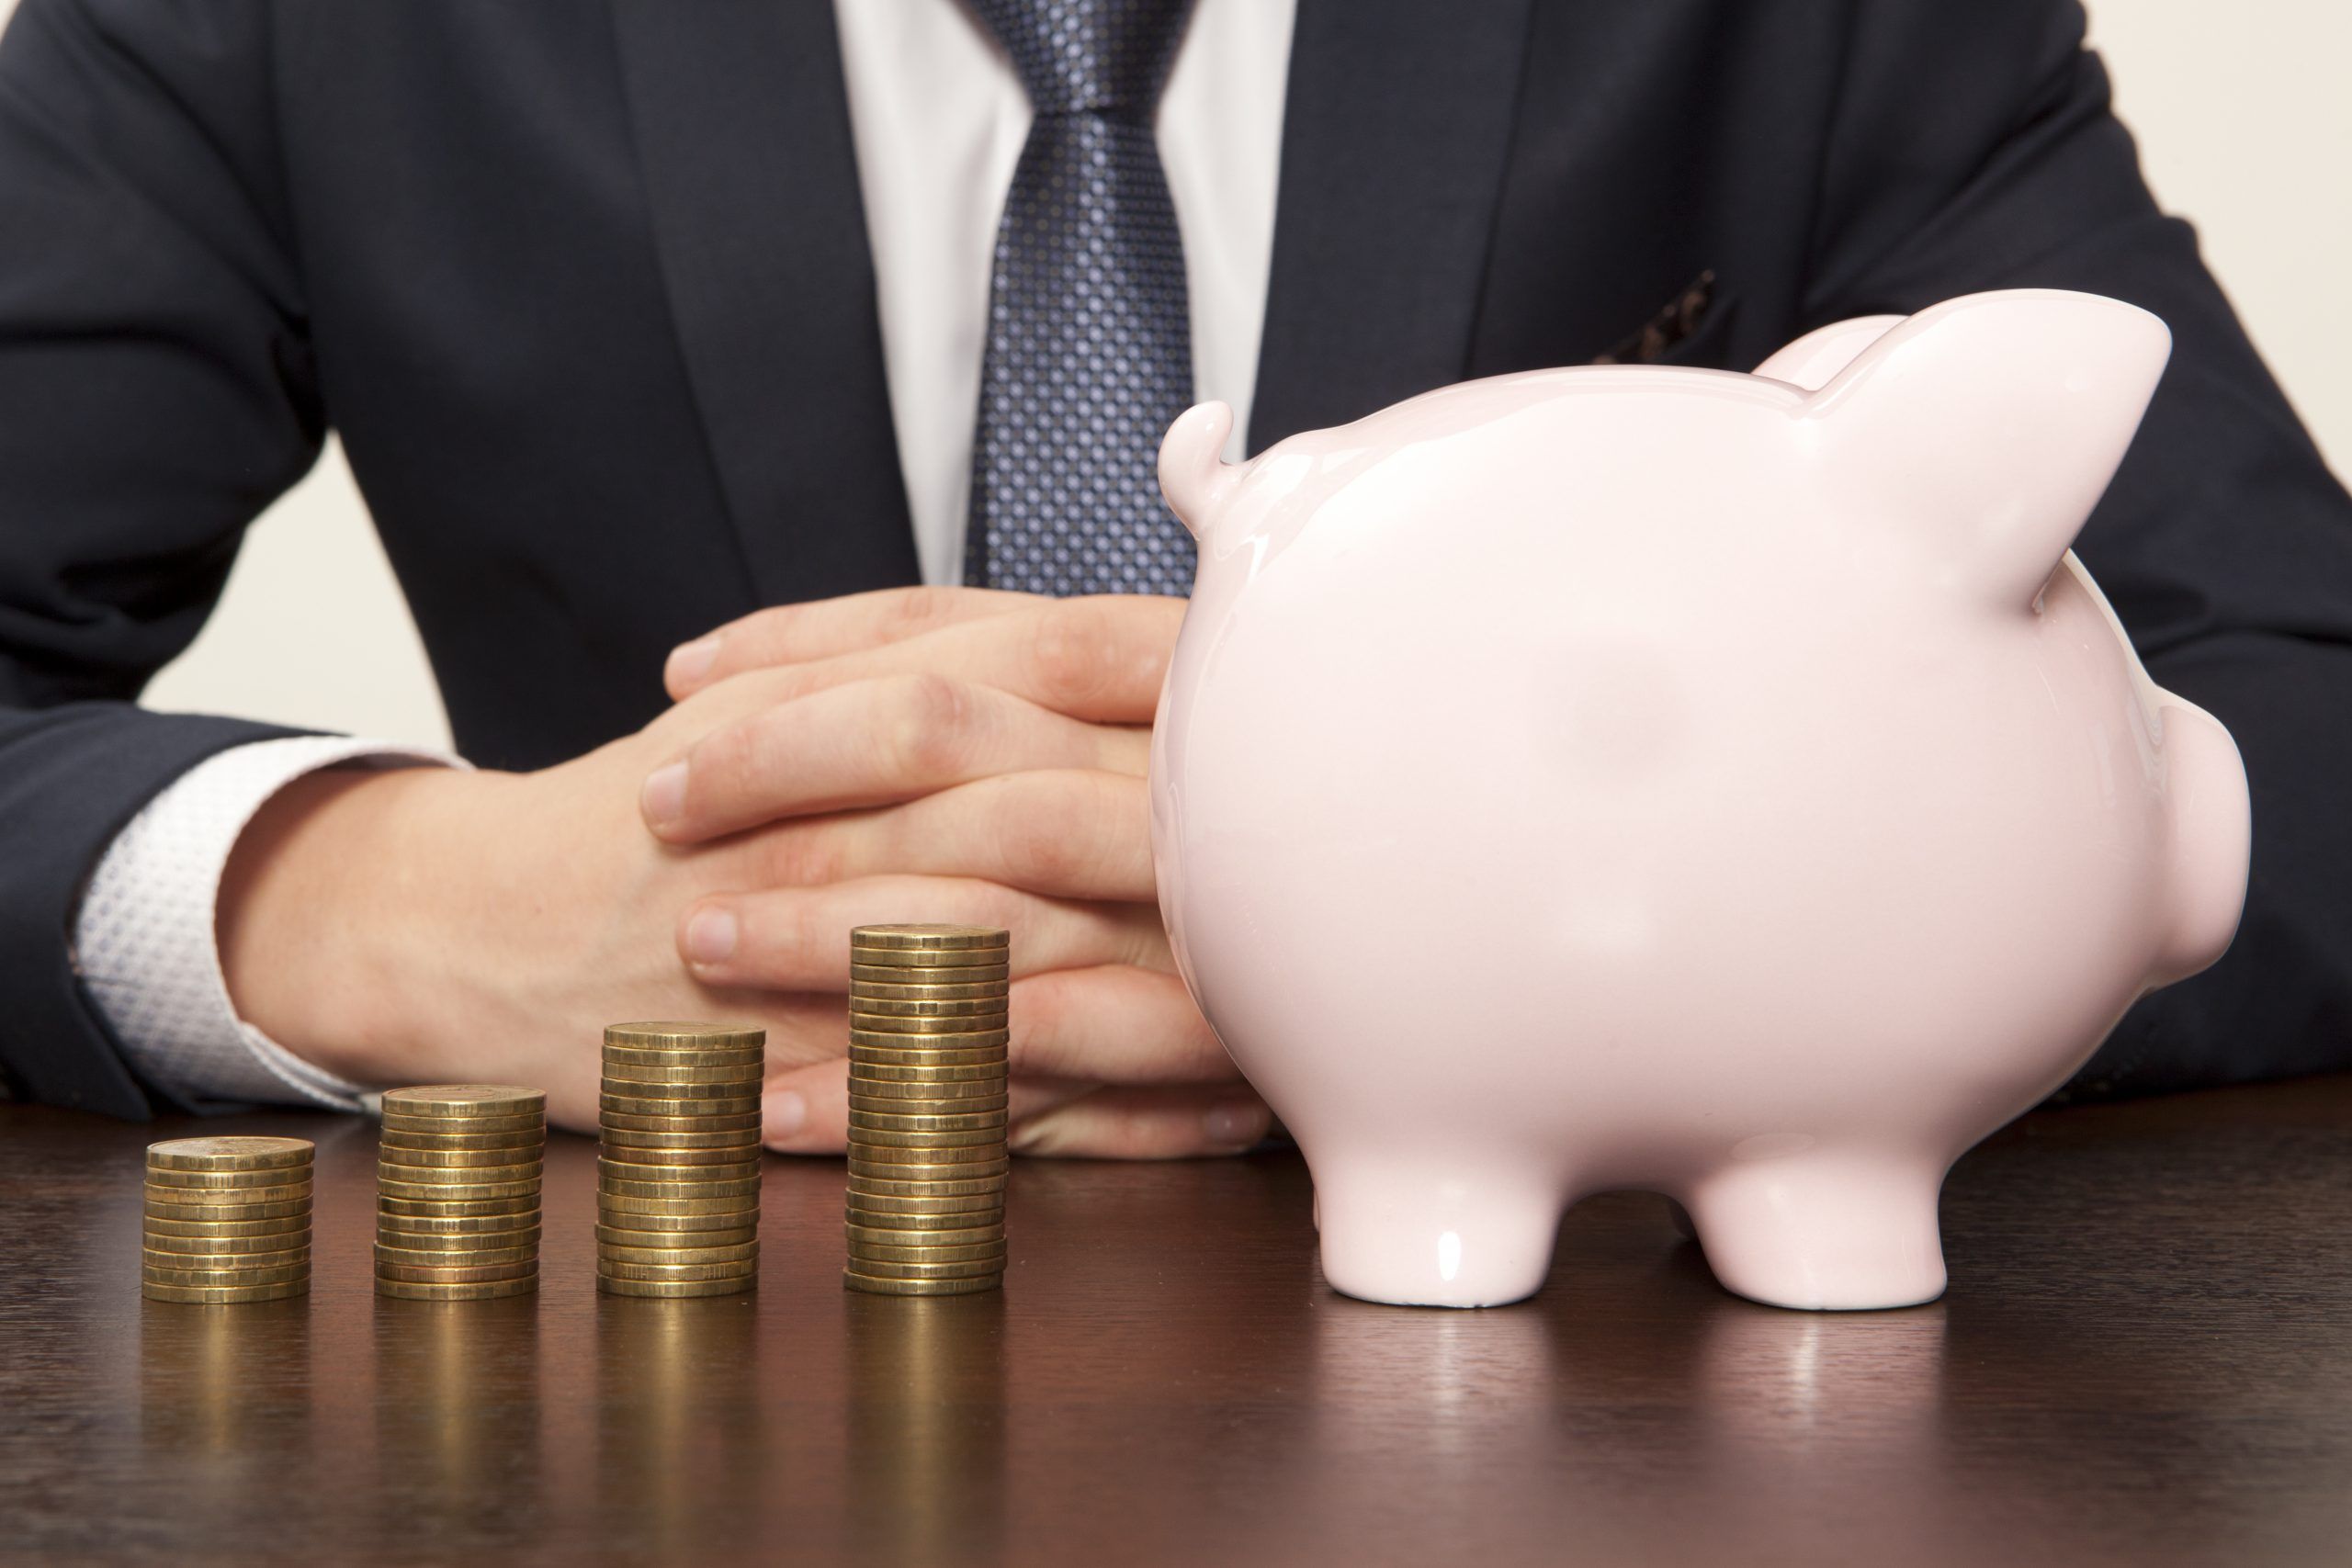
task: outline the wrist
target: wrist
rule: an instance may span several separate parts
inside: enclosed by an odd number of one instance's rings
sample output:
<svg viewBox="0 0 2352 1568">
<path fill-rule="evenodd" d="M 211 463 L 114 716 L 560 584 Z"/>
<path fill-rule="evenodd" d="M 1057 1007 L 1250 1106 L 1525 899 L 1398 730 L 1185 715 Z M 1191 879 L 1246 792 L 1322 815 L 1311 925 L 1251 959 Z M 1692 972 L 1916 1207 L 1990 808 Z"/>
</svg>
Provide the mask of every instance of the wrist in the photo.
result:
<svg viewBox="0 0 2352 1568">
<path fill-rule="evenodd" d="M 504 775 L 416 769 L 321 771 L 294 780 L 264 805 L 239 837 L 223 874 L 216 906 L 216 937 L 230 997 L 241 1019 L 307 1062 L 355 1082 L 381 1085 L 434 1076 L 451 1034 L 444 1021 L 466 956 L 446 902 L 460 879 L 480 886 L 482 860 L 471 840 L 483 801 L 508 782 Z"/>
</svg>

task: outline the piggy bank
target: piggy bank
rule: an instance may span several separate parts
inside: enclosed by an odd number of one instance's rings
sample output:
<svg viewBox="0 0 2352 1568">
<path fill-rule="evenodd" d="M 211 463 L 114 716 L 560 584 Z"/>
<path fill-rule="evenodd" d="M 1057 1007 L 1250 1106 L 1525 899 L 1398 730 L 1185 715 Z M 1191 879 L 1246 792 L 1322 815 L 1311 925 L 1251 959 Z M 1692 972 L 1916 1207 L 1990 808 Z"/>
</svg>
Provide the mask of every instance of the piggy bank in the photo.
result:
<svg viewBox="0 0 2352 1568">
<path fill-rule="evenodd" d="M 1746 375 L 1657 367 L 1589 367 L 1512 375 L 1438 389 L 1343 427 L 1295 435 L 1238 467 L 1219 461 L 1231 414 L 1207 403 L 1177 421 L 1159 458 L 1164 493 L 1200 543 L 1197 580 L 1158 712 L 1149 791 L 1159 899 L 1182 976 L 1235 1061 L 1289 1127 L 1313 1171 L 1324 1276 L 1339 1292 L 1379 1302 L 1473 1306 L 1521 1299 L 1541 1286 L 1565 1209 L 1600 1189 L 1653 1189 L 1684 1204 L 1718 1280 L 1754 1301 L 1800 1308 L 1883 1308 L 1932 1300 L 1946 1284 L 1936 1212 L 1943 1175 L 1964 1149 L 2063 1084 L 2138 996 L 2211 964 L 2234 934 L 2248 871 L 2249 799 L 2234 743 L 2212 716 L 2153 684 L 2070 544 L 2122 457 L 2169 354 L 2165 325 L 2138 308 L 2087 295 L 2021 290 L 1823 329 Z"/>
</svg>

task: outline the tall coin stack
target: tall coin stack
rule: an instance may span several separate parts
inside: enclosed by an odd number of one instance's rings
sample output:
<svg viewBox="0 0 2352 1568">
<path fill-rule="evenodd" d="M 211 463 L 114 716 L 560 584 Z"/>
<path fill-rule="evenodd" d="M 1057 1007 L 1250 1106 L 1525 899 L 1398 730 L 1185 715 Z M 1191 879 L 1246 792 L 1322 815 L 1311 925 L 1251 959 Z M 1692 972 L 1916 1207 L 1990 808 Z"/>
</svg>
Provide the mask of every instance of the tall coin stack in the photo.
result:
<svg viewBox="0 0 2352 1568">
<path fill-rule="evenodd" d="M 546 1129 L 544 1092 L 514 1086 L 460 1084 L 398 1089 L 382 1095 L 375 1289 L 384 1296 L 429 1300 L 473 1300 L 525 1294 L 537 1288 L 541 1185 Z"/>
<path fill-rule="evenodd" d="M 851 935 L 846 1286 L 854 1290 L 897 1295 L 961 1295 L 999 1288 L 1005 1263 L 1004 1191 L 1007 1180 L 1009 931 L 944 924 L 856 927 Z"/>
<path fill-rule="evenodd" d="M 761 1181 L 761 1098 L 764 1070 L 764 1030 L 736 1025 L 660 1022 L 612 1025 L 605 1034 L 599 1170 L 598 1285 L 607 1294 L 656 1297 L 717 1296 L 751 1289 L 756 1283 Z"/>
<path fill-rule="evenodd" d="M 307 1140 L 268 1136 L 211 1136 L 158 1142 L 146 1149 L 141 1293 L 153 1300 L 179 1303 L 224 1303 L 275 1300 L 308 1293 L 314 1145 Z"/>
</svg>

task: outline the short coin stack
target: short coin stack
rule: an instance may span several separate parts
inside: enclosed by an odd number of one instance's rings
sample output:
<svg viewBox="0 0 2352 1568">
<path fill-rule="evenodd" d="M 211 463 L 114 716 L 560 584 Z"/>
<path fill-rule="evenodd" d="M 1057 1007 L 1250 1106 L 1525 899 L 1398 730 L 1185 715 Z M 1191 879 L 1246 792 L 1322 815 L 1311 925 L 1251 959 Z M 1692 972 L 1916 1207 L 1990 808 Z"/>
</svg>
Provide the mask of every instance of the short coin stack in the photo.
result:
<svg viewBox="0 0 2352 1568">
<path fill-rule="evenodd" d="M 546 1130 L 545 1094 L 537 1089 L 501 1085 L 455 1084 L 388 1090 L 382 1097 L 375 1289 L 384 1296 L 432 1300 L 472 1300 L 524 1294 L 537 1288 L 541 1183 Z"/>
<path fill-rule="evenodd" d="M 598 1282 L 600 1291 L 616 1295 L 664 1297 L 715 1296 L 749 1290 L 756 1283 L 761 1181 L 761 1097 L 764 1069 L 764 1030 L 727 1024 L 657 1022 L 611 1026 L 605 1035 L 599 1171 Z"/>
<path fill-rule="evenodd" d="M 1000 929 L 939 925 L 880 925 L 856 928 L 851 937 L 846 1286 L 854 1290 L 898 1295 L 962 1295 L 999 1288 L 1005 1265 L 1004 1190 L 1007 1179 L 1009 932 Z"/>
<path fill-rule="evenodd" d="M 146 1150 L 141 1293 L 156 1301 L 196 1303 L 246 1303 L 298 1296 L 309 1292 L 314 1145 L 306 1140 L 268 1136 L 211 1136 L 158 1142 Z"/>
</svg>

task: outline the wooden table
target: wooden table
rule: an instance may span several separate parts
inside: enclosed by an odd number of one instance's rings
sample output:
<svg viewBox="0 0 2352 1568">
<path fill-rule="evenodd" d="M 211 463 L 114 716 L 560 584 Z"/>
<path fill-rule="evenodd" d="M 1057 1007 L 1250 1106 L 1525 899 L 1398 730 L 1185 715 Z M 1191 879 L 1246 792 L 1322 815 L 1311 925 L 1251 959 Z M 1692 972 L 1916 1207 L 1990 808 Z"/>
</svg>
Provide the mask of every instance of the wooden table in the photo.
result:
<svg viewBox="0 0 2352 1568">
<path fill-rule="evenodd" d="M 593 1145 L 561 1136 L 550 1149 L 543 1289 L 537 1298 L 458 1305 L 379 1301 L 369 1291 L 373 1129 L 338 1117 L 272 1115 L 204 1126 L 301 1134 L 319 1141 L 316 1280 L 309 1300 L 223 1309 L 145 1303 L 137 1292 L 141 1145 L 188 1131 L 0 1106 L 0 1557 L 28 1562 L 1589 1562 L 2192 1563 L 2352 1562 L 2352 1077 L 2032 1116 L 1968 1157 L 1951 1178 L 1943 1208 L 1953 1288 L 1929 1308 L 1824 1316 L 1758 1308 L 1722 1294 L 1654 1197 L 1611 1195 L 1570 1216 L 1549 1289 L 1529 1305 L 1472 1314 L 1383 1308 L 1334 1297 L 1317 1277 L 1305 1169 L 1293 1156 L 1164 1167 L 1024 1162 L 1012 1187 L 1011 1274 L 1001 1296 L 900 1302 L 843 1293 L 837 1163 L 770 1161 L 762 1288 L 744 1298 L 678 1302 L 599 1299 L 592 1285 Z"/>
</svg>

